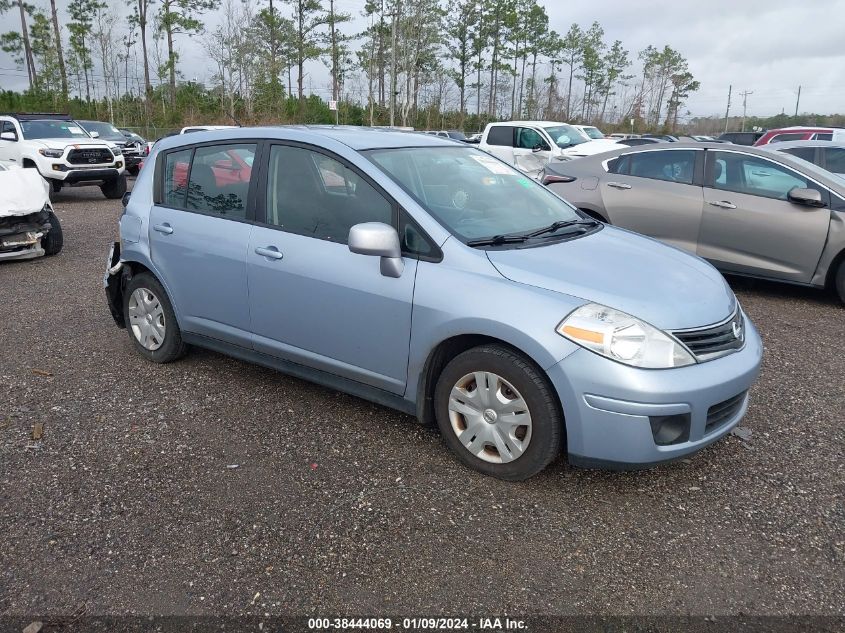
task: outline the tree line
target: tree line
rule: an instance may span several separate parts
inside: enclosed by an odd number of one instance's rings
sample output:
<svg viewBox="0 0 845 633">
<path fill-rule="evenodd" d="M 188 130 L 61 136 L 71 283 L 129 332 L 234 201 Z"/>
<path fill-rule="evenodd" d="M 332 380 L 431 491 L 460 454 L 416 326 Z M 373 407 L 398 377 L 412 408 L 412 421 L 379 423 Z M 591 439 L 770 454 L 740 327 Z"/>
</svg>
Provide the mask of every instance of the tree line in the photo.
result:
<svg viewBox="0 0 845 633">
<path fill-rule="evenodd" d="M 683 108 L 686 98 L 699 87 L 682 53 L 668 46 L 651 46 L 632 54 L 620 40 L 609 41 L 598 21 L 586 26 L 573 24 L 562 34 L 551 28 L 545 7 L 536 0 L 367 0 L 358 21 L 364 31 L 354 32 L 352 15 L 339 9 L 337 0 L 127 0 L 125 8 L 97 0 L 69 0 L 61 18 L 55 0 L 42 7 L 22 0 L 0 0 L 0 13 L 9 13 L 19 24 L 18 29 L 0 35 L 0 45 L 26 73 L 30 87 L 23 94 L 1 93 L 0 106 L 7 107 L 70 109 L 74 114 L 108 119 L 126 125 L 169 125 L 187 121 L 292 122 L 340 122 L 344 123 L 477 130 L 490 119 L 537 118 L 604 125 L 613 128 L 644 130 L 675 130 L 684 118 Z M 180 48 L 200 49 L 212 72 L 201 79 L 180 57 Z M 316 61 L 326 64 L 330 80 L 315 87 L 307 69 Z M 336 114 L 327 109 L 328 100 L 339 102 Z M 207 28 L 204 21 L 213 13 L 215 24 Z"/>
</svg>

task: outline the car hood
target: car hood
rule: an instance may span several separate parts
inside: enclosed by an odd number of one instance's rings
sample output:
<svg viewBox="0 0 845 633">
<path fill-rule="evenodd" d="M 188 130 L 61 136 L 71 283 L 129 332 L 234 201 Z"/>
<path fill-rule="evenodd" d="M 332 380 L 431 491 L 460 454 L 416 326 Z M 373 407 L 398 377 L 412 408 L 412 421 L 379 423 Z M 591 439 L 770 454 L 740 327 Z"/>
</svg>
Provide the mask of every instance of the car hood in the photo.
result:
<svg viewBox="0 0 845 633">
<path fill-rule="evenodd" d="M 596 154 L 620 149 L 620 145 L 614 141 L 606 139 L 596 139 L 569 147 L 562 150 L 561 154 L 565 156 L 587 156 Z"/>
<path fill-rule="evenodd" d="M 73 139 L 63 138 L 59 138 L 49 139 L 37 139 L 36 142 L 42 145 L 46 148 L 55 149 L 64 149 L 69 146 L 107 148 L 109 147 L 108 143 L 88 138 Z"/>
<path fill-rule="evenodd" d="M 661 329 L 669 330 L 695 328 L 719 322 L 730 316 L 735 306 L 735 297 L 719 272 L 704 260 L 651 239 L 606 225 L 602 230 L 587 236 L 542 247 L 487 251 L 488 258 L 501 275 L 513 281 L 546 289 L 618 309 L 641 319 Z"/>
</svg>

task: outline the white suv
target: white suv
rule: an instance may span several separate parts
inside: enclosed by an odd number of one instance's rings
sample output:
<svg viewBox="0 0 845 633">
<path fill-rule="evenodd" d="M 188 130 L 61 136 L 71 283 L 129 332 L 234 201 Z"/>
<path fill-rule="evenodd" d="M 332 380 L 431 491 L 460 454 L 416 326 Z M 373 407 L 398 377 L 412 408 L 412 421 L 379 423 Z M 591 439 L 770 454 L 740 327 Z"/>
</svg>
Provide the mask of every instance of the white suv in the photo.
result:
<svg viewBox="0 0 845 633">
<path fill-rule="evenodd" d="M 51 193 L 58 192 L 64 185 L 98 185 L 105 196 L 111 199 L 121 198 L 126 191 L 125 162 L 120 149 L 106 142 L 93 139 L 69 115 L 33 113 L 29 114 L 0 114 L 0 162 L 36 169 L 50 184 Z"/>
</svg>

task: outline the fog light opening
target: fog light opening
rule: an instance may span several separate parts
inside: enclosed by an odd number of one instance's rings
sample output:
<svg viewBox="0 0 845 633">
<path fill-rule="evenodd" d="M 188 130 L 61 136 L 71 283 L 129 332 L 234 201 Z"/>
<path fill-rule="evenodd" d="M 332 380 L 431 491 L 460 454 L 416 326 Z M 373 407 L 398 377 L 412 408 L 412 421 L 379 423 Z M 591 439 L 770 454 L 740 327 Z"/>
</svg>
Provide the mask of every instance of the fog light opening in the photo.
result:
<svg viewBox="0 0 845 633">
<path fill-rule="evenodd" d="M 688 414 L 682 414 L 663 416 L 649 416 L 650 423 L 655 444 L 660 445 L 670 445 L 682 443 L 689 440 L 690 424 L 690 415 Z"/>
</svg>

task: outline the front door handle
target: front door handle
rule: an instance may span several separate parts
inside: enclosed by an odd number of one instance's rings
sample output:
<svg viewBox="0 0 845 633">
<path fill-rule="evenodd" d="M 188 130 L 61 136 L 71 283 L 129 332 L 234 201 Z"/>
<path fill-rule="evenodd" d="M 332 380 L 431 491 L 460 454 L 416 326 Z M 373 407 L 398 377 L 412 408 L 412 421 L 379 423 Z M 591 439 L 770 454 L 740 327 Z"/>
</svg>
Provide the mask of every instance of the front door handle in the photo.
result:
<svg viewBox="0 0 845 633">
<path fill-rule="evenodd" d="M 257 254 L 272 260 L 279 260 L 283 258 L 283 253 L 280 252 L 277 247 L 273 246 L 269 246 L 267 247 L 256 247 L 253 251 Z"/>
<path fill-rule="evenodd" d="M 173 234 L 173 228 L 167 223 L 162 224 L 153 226 L 153 230 L 154 230 L 165 235 Z"/>
<path fill-rule="evenodd" d="M 737 209 L 736 205 L 728 201 L 709 201 L 708 204 L 718 207 L 726 209 Z"/>
<path fill-rule="evenodd" d="M 616 182 L 609 182 L 606 184 L 610 187 L 613 187 L 618 189 L 627 190 L 632 188 L 631 184 Z"/>
</svg>

